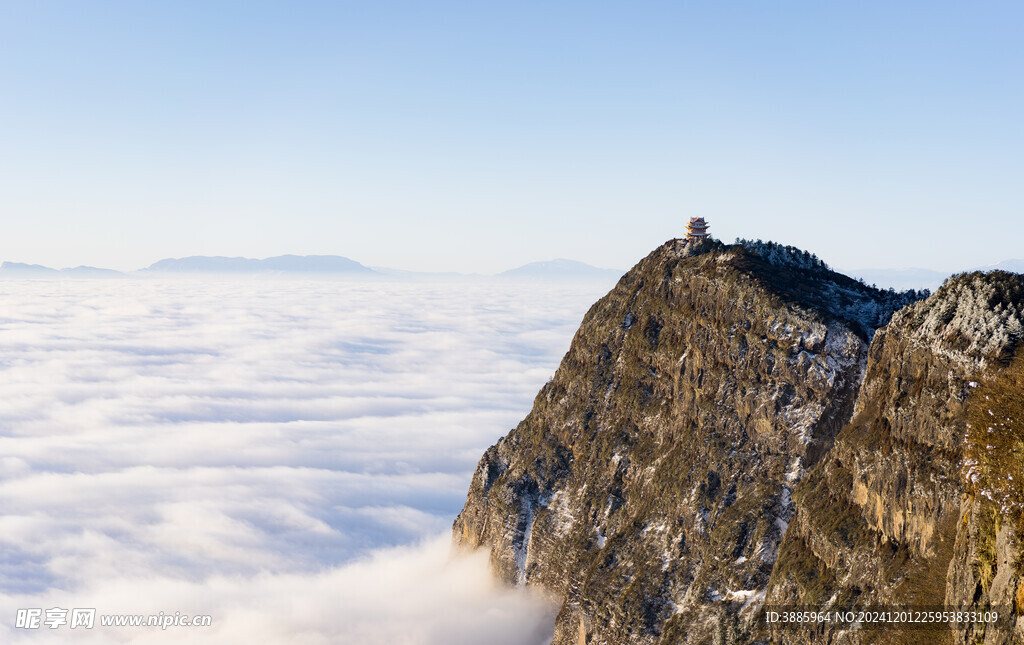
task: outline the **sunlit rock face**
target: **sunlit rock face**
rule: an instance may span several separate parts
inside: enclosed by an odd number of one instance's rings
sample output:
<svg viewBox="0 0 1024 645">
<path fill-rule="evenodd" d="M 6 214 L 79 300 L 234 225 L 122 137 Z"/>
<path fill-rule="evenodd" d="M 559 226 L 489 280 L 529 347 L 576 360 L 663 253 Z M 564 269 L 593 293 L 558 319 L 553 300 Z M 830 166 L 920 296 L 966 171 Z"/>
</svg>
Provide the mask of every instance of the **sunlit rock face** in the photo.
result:
<svg viewBox="0 0 1024 645">
<path fill-rule="evenodd" d="M 454 526 L 454 540 L 463 547 L 489 547 L 493 571 L 510 584 L 541 586 L 562 602 L 554 632 L 554 644 L 750 642 L 759 638 L 757 619 L 798 507 L 794 500 L 809 472 L 829 458 L 838 432 L 851 420 L 867 363 L 869 338 L 899 308 L 920 296 L 879 291 L 835 273 L 808 254 L 775 245 L 670 241 L 645 258 L 587 313 L 556 375 L 538 394 L 532 411 L 518 426 L 485 453 L 476 470 L 466 504 Z M 904 514 L 900 531 L 923 535 L 928 529 L 919 515 Z"/>
<path fill-rule="evenodd" d="M 977 464 L 971 465 L 970 409 L 984 403 L 987 382 L 1001 379 L 1022 338 L 1024 315 L 1024 276 L 993 271 L 955 276 L 931 297 L 901 310 L 876 334 L 871 345 L 866 375 L 851 423 L 839 434 L 831 451 L 794 492 L 795 519 L 784 541 L 769 589 L 768 602 L 840 608 L 879 603 L 893 607 L 942 607 L 984 610 L 995 607 L 1011 616 L 988 628 L 959 625 L 936 636 L 955 642 L 1003 643 L 1024 637 L 1024 631 L 1016 626 L 1021 602 L 1014 599 L 1022 581 L 1017 570 L 1020 552 L 1018 523 L 979 482 Z M 786 631 L 786 642 L 875 642 L 882 632 L 859 633 L 831 625 L 817 633 Z M 897 642 L 920 642 L 920 631 L 890 629 L 887 636 Z"/>
</svg>

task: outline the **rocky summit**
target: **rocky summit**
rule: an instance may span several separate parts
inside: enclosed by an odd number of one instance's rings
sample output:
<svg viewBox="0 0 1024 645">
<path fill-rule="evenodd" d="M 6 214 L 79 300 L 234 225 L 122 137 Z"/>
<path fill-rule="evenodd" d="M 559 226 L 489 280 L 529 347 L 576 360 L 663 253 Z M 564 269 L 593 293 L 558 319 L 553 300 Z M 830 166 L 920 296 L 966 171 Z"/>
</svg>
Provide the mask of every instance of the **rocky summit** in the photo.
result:
<svg viewBox="0 0 1024 645">
<path fill-rule="evenodd" d="M 952 276 L 936 293 L 882 291 L 832 271 L 808 252 L 771 243 L 740 241 L 733 246 L 707 240 L 671 240 L 646 257 L 588 312 L 557 372 L 538 394 L 528 417 L 484 454 L 474 474 L 465 507 L 454 523 L 454 540 L 461 548 L 489 548 L 493 571 L 510 584 L 543 588 L 561 603 L 553 637 L 554 645 L 690 643 L 913 643 L 1011 643 L 1024 637 L 1024 602 L 1019 545 L 1024 489 L 1024 406 L 1024 359 L 1014 359 L 1024 335 L 1024 276 L 1002 272 Z M 858 611 L 869 607 L 1000 611 L 999 621 L 886 627 L 836 621 L 794 626 L 765 621 L 768 610 Z"/>
</svg>

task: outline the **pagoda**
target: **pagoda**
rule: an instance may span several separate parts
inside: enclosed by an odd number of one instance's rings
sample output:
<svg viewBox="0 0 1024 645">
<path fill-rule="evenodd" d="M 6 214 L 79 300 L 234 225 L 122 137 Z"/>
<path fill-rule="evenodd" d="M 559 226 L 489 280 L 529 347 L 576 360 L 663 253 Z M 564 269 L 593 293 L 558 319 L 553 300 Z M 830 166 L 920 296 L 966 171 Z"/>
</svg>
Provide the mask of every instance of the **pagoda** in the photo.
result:
<svg viewBox="0 0 1024 645">
<path fill-rule="evenodd" d="M 702 217 L 692 217 L 686 227 L 687 229 L 687 239 L 699 239 L 709 237 L 707 230 L 709 226 Z"/>
</svg>

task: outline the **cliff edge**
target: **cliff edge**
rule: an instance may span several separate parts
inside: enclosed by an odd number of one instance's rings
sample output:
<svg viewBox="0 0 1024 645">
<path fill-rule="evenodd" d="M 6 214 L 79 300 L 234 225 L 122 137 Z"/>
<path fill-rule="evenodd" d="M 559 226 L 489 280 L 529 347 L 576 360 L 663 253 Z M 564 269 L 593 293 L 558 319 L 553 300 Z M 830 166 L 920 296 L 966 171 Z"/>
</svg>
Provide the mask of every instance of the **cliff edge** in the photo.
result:
<svg viewBox="0 0 1024 645">
<path fill-rule="evenodd" d="M 851 418 L 866 366 L 869 337 L 898 309 L 918 296 L 877 290 L 832 271 L 807 253 L 773 244 L 723 245 L 714 241 L 671 240 L 644 259 L 588 312 L 556 374 L 541 390 L 528 417 L 483 455 L 474 475 L 465 507 L 454 524 L 454 540 L 464 548 L 489 547 L 493 570 L 510 584 L 542 586 L 562 601 L 553 643 L 621 643 L 738 642 L 751 637 L 796 506 L 792 495 L 802 480 L 832 449 L 836 436 Z"/>
<path fill-rule="evenodd" d="M 558 371 L 539 393 L 527 418 L 483 455 L 453 530 L 457 545 L 489 548 L 493 571 L 510 584 L 543 587 L 561 602 L 552 643 L 559 645 L 643 643 L 1014 643 L 1024 636 L 1020 543 L 1024 496 L 1024 357 L 1015 358 L 1024 335 L 1024 276 L 1001 272 L 954 275 L 933 295 L 878 290 L 834 272 L 807 252 L 770 243 L 671 240 L 644 259 L 587 313 Z M 786 629 L 763 621 L 765 607 L 794 607 L 836 611 L 870 606 L 998 610 L 999 622 L 881 629 L 835 623 Z"/>
</svg>

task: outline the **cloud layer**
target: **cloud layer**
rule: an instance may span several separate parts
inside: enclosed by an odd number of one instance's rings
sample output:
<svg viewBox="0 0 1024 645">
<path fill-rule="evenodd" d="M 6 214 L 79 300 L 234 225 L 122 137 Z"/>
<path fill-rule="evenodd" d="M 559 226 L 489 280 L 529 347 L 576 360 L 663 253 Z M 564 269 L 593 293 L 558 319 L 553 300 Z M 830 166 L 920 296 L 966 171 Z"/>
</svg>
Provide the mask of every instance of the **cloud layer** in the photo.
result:
<svg viewBox="0 0 1024 645">
<path fill-rule="evenodd" d="M 538 387 L 550 376 L 588 305 L 609 286 L 490 283 L 382 284 L 312 281 L 0 281 L 0 552 L 0 641 L 64 641 L 68 629 L 13 629 L 16 608 L 96 607 L 99 613 L 191 612 L 214 615 L 211 642 L 301 642 L 362 643 L 535 643 L 553 618 L 544 600 L 494 587 L 480 558 L 450 556 L 445 533 L 463 501 L 472 469 L 483 450 L 525 414 Z M 73 635 L 76 641 L 174 642 L 174 633 L 124 629 Z M 480 635 L 495 628 L 505 640 Z"/>
</svg>

